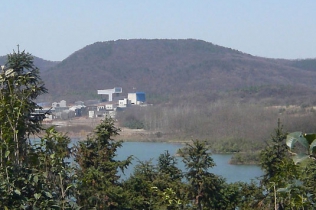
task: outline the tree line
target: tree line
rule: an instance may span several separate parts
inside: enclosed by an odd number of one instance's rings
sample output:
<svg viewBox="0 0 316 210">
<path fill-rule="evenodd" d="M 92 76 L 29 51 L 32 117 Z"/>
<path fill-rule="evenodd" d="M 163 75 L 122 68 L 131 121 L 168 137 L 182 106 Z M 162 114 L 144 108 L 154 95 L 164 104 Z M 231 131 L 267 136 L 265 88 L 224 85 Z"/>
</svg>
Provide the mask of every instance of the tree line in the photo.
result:
<svg viewBox="0 0 316 210">
<path fill-rule="evenodd" d="M 205 139 L 211 146 L 212 152 L 217 153 L 234 153 L 233 158 L 233 162 L 238 164 L 241 163 L 259 163 L 259 153 L 266 145 L 266 141 L 274 130 L 278 119 L 282 121 L 284 128 L 289 131 L 297 130 L 314 131 L 316 128 L 314 122 L 316 111 L 311 107 L 299 106 L 295 107 L 289 106 L 285 106 L 275 107 L 260 103 L 251 102 L 245 103 L 231 99 L 226 99 L 203 105 L 193 104 L 183 104 L 176 106 L 161 105 L 142 107 L 137 106 L 118 112 L 117 117 L 118 121 L 122 127 L 128 127 L 133 129 L 142 128 L 155 134 L 159 134 L 156 139 L 157 141 L 168 140 L 189 141 L 192 139 Z"/>
<path fill-rule="evenodd" d="M 300 132 L 288 134 L 284 132 L 280 121 L 277 128 L 265 147 L 260 154 L 260 164 L 264 172 L 264 176 L 255 181 L 247 183 L 240 182 L 228 183 L 224 178 L 209 171 L 215 164 L 210 151 L 210 143 L 196 139 L 184 146 L 178 153 L 185 166 L 185 170 L 181 171 L 177 166 L 177 159 L 167 151 L 159 156 L 156 165 L 149 161 L 139 162 L 129 178 L 122 180 L 118 174 L 128 167 L 134 157 L 130 156 L 124 160 L 116 160 L 117 149 L 122 146 L 122 142 L 112 139 L 121 132 L 119 128 L 115 127 L 113 119 L 105 118 L 86 139 L 70 147 L 71 140 L 67 135 L 57 132 L 54 127 L 43 129 L 40 118 L 35 118 L 32 114 L 36 108 L 41 108 L 33 101 L 40 95 L 47 91 L 38 74 L 38 69 L 33 64 L 33 57 L 24 51 L 18 51 L 8 55 L 8 60 L 0 75 L 1 88 L 0 93 L 0 115 L 1 119 L 0 130 L 0 208 L 5 209 L 165 209 L 171 210 L 176 209 L 295 209 L 315 209 L 315 172 L 316 167 L 315 134 L 307 134 Z M 45 134 L 32 140 L 30 135 L 37 135 L 44 130 Z"/>
</svg>

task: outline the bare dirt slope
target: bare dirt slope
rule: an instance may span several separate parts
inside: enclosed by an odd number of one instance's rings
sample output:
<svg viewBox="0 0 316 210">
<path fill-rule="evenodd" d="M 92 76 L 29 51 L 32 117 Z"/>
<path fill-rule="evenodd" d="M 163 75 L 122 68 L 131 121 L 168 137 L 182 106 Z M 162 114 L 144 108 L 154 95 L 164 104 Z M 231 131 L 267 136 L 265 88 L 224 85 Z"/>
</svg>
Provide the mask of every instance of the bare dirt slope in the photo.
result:
<svg viewBox="0 0 316 210">
<path fill-rule="evenodd" d="M 47 126 L 51 125 L 55 125 L 58 131 L 65 133 L 69 136 L 73 138 L 85 139 L 101 121 L 101 119 L 95 118 L 80 117 L 75 119 L 69 120 L 55 120 L 48 123 L 47 122 Z M 124 127 L 122 127 L 117 123 L 114 125 L 122 130 L 119 132 L 119 136 L 114 137 L 118 140 L 131 141 L 155 141 L 162 140 L 164 139 L 160 137 L 162 136 L 157 135 L 157 132 L 150 132 L 143 129 L 131 129 Z"/>
</svg>

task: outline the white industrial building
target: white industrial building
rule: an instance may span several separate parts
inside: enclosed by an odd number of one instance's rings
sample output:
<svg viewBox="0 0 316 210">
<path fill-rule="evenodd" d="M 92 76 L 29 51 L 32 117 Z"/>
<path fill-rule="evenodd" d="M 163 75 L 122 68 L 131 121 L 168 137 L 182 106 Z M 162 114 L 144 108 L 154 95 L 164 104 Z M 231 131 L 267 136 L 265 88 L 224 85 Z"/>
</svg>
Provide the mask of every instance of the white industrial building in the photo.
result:
<svg viewBox="0 0 316 210">
<path fill-rule="evenodd" d="M 146 99 L 145 98 L 145 93 L 143 92 L 137 92 L 133 93 L 128 93 L 128 99 L 130 102 L 130 104 L 137 105 L 143 104 L 144 103 Z"/>
<path fill-rule="evenodd" d="M 112 89 L 101 90 L 97 90 L 97 93 L 100 95 L 108 95 L 108 101 L 112 101 L 113 99 L 113 94 L 117 94 L 122 93 L 122 88 L 120 87 L 116 87 Z"/>
</svg>

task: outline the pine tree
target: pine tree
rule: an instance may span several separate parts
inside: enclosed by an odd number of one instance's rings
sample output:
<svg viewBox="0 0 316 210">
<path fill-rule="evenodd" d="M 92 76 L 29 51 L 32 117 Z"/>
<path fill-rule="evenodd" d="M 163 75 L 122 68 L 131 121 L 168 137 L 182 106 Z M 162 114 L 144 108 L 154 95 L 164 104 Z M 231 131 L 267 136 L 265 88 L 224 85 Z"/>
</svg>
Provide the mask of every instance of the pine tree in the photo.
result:
<svg viewBox="0 0 316 210">
<path fill-rule="evenodd" d="M 114 122 L 112 118 L 107 118 L 96 127 L 92 135 L 88 136 L 87 140 L 79 142 L 79 144 L 76 149 L 75 160 L 79 166 L 77 171 L 78 179 L 78 188 L 79 192 L 78 201 L 81 206 L 86 209 L 96 208 L 99 209 L 109 209 L 122 208 L 127 201 L 127 200 L 124 196 L 124 191 L 119 181 L 120 177 L 118 174 L 119 170 L 123 171 L 131 162 L 131 157 L 130 157 L 123 161 L 115 160 L 117 149 L 122 146 L 122 142 L 113 140 L 112 137 L 118 135 L 120 130 L 114 126 Z"/>
<path fill-rule="evenodd" d="M 38 135 L 43 129 L 41 123 L 44 116 L 38 118 L 33 115 L 34 109 L 41 108 L 35 101 L 37 97 L 47 91 L 42 81 L 39 76 L 39 70 L 33 63 L 33 57 L 29 53 L 17 51 L 19 52 L 8 55 L 7 62 L 2 68 L 0 75 L 0 118 L 1 122 L 0 127 L 0 199 L 0 203 L 1 209 L 52 209 L 54 208 L 65 209 L 69 208 L 76 209 L 75 203 L 70 199 L 72 196 L 70 192 L 74 188 L 72 179 L 73 171 L 65 161 L 65 158 L 69 156 L 68 144 L 71 140 L 67 137 L 59 134 L 52 128 L 46 129 L 46 134 L 36 142 L 31 142 L 30 135 L 34 134 Z"/>
<path fill-rule="evenodd" d="M 263 149 L 260 155 L 260 165 L 264 172 L 261 182 L 261 186 L 266 193 L 265 203 L 272 208 L 272 206 L 279 206 L 280 208 L 285 205 L 284 201 L 278 198 L 277 200 L 276 191 L 281 188 L 285 188 L 289 184 L 293 183 L 298 176 L 296 168 L 291 158 L 286 145 L 286 134 L 283 130 L 280 120 L 279 119 L 277 129 L 275 129 L 275 134 L 271 136 L 271 140 L 269 141 L 267 146 Z"/>
<path fill-rule="evenodd" d="M 2 67 L 2 71 L 0 74 L 0 117 L 1 123 L 0 128 L 1 148 L 1 166 L 5 166 L 6 162 L 15 163 L 21 165 L 23 161 L 25 162 L 28 147 L 27 137 L 31 134 L 37 133 L 41 130 L 40 119 L 33 118 L 31 115 L 35 110 L 37 108 L 41 108 L 34 100 L 40 95 L 47 92 L 47 91 L 39 75 L 39 70 L 33 63 L 33 57 L 24 51 L 20 52 L 19 50 L 8 55 L 6 65 Z"/>
<path fill-rule="evenodd" d="M 199 210 L 206 209 L 210 209 L 214 208 L 215 202 L 219 195 L 220 191 L 221 184 L 223 183 L 223 179 L 215 175 L 208 170 L 216 165 L 211 156 L 210 151 L 205 141 L 194 140 L 192 144 L 187 144 L 184 148 L 179 150 L 179 154 L 183 159 L 187 172 L 185 176 L 187 179 L 189 184 L 188 189 L 188 200 L 195 200 L 194 204 Z"/>
</svg>

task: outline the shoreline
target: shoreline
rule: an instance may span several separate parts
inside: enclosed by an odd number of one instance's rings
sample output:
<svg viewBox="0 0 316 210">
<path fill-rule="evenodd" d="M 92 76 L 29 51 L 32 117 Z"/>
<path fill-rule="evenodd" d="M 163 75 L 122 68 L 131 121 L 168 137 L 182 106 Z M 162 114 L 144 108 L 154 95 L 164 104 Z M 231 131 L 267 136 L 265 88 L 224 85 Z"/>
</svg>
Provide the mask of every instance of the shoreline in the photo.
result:
<svg viewBox="0 0 316 210">
<path fill-rule="evenodd" d="M 178 144 L 184 145 L 188 143 L 192 142 L 192 139 L 181 139 L 181 137 L 176 138 L 170 134 L 165 134 L 159 131 L 149 131 L 142 129 L 132 129 L 124 127 L 120 127 L 117 123 L 115 126 L 120 129 L 119 135 L 112 137 L 115 141 L 130 142 L 148 142 Z M 83 118 L 79 120 L 61 121 L 56 121 L 52 124 L 45 124 L 48 126 L 55 126 L 57 131 L 68 137 L 72 139 L 76 139 L 78 141 L 82 141 L 86 139 L 91 134 L 92 134 L 95 127 L 102 120 Z M 236 162 L 232 159 L 234 155 L 239 153 L 216 152 L 212 152 L 212 154 L 233 155 L 229 162 L 229 164 L 234 165 L 259 165 L 254 161 L 248 161 Z M 44 131 L 37 136 L 39 137 L 45 135 L 45 131 Z"/>
</svg>

